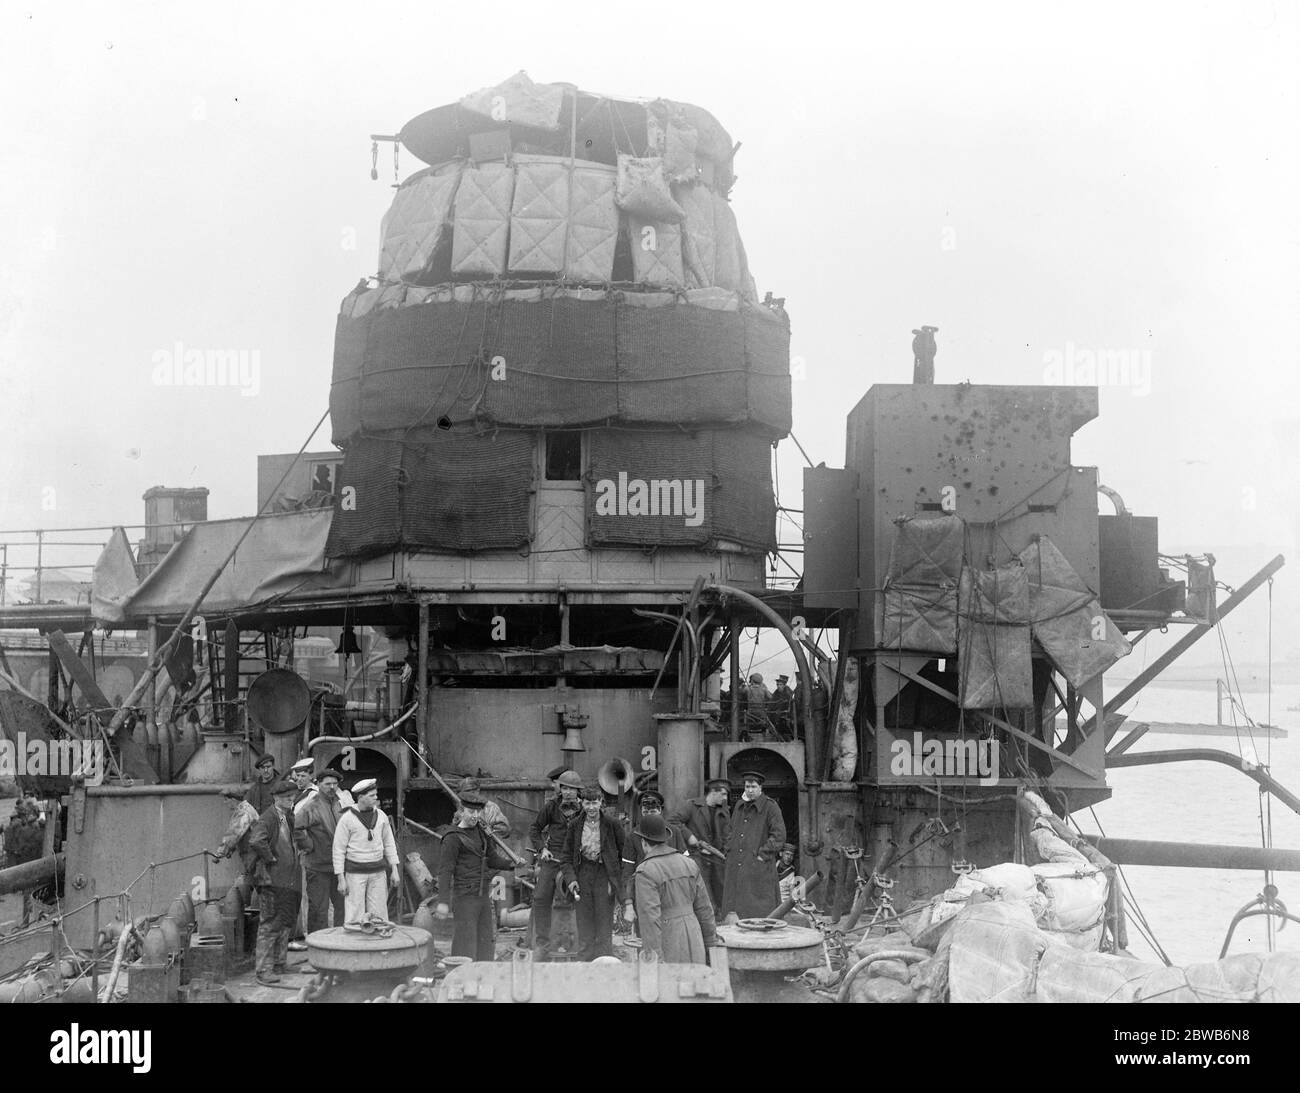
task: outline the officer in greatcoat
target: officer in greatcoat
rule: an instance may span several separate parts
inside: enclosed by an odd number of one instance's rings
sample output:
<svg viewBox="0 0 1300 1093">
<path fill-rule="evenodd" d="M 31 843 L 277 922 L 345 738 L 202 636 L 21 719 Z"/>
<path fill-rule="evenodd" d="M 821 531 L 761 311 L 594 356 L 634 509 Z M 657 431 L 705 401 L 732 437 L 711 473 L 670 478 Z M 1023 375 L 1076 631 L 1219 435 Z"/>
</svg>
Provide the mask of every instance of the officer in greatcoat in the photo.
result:
<svg viewBox="0 0 1300 1093">
<path fill-rule="evenodd" d="M 787 835 L 779 806 L 763 793 L 764 776 L 760 772 L 748 771 L 742 775 L 744 790 L 732 813 L 730 840 L 727 849 L 722 914 L 734 913 L 741 919 L 764 917 L 778 905 L 777 858 Z"/>
</svg>

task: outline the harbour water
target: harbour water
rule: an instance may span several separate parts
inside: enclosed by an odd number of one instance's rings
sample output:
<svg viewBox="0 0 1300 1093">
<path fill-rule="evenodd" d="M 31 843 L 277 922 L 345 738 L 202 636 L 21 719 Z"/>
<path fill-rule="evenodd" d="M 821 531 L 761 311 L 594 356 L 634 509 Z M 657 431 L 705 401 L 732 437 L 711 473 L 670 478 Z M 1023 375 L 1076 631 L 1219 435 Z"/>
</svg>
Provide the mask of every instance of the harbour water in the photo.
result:
<svg viewBox="0 0 1300 1093">
<path fill-rule="evenodd" d="M 1114 837 L 1261 846 L 1261 798 L 1254 781 L 1219 763 L 1191 762 L 1109 770 L 1108 777 L 1114 796 L 1095 808 L 1095 820 L 1086 809 L 1074 815 L 1083 831 L 1103 830 Z M 1155 935 L 1175 964 L 1216 960 L 1233 914 L 1262 891 L 1264 880 L 1260 872 L 1128 866 L 1123 872 Z M 1207 684 L 1182 683 L 1148 687 L 1125 711 L 1133 721 L 1215 723 L 1215 688 L 1212 676 Z M 1273 685 L 1272 723 L 1290 731 L 1287 739 L 1253 741 L 1259 760 L 1270 765 L 1275 779 L 1300 794 L 1300 712 L 1286 709 L 1300 704 L 1300 684 Z M 1131 749 L 1132 753 L 1181 748 L 1213 748 L 1237 754 L 1251 742 L 1245 729 L 1238 738 L 1148 733 Z M 1274 846 L 1300 849 L 1300 817 L 1279 802 L 1272 801 L 1272 837 Z M 1231 953 L 1266 949 L 1263 918 L 1243 920 L 1234 936 Z M 1300 913 L 1300 873 L 1273 874 L 1281 899 L 1293 913 Z M 1262 691 L 1246 691 L 1245 708 L 1256 721 L 1265 722 L 1267 695 Z M 1300 952 L 1300 925 L 1292 923 L 1276 935 L 1276 948 Z M 1157 959 L 1136 930 L 1130 930 L 1130 951 L 1140 959 Z M 1111 690 L 1123 684 L 1107 680 Z"/>
</svg>

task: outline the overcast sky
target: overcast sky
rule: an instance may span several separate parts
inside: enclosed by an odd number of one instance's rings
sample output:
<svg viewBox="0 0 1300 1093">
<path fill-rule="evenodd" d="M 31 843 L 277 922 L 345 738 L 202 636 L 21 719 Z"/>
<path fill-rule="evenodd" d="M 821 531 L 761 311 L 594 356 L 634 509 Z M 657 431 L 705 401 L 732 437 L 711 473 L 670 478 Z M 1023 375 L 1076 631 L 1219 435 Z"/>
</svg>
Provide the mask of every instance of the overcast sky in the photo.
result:
<svg viewBox="0 0 1300 1093">
<path fill-rule="evenodd" d="M 391 198 L 392 154 L 385 146 L 379 183 L 370 181 L 369 133 L 394 132 L 411 116 L 525 69 L 535 78 L 628 97 L 667 97 L 706 106 L 742 144 L 733 199 L 758 288 L 786 297 L 804 377 L 794 383 L 794 430 L 814 461 L 843 465 L 845 414 L 873 382 L 909 382 L 911 327 L 939 326 L 939 382 L 1045 383 L 1053 352 L 1149 351 L 1148 380 L 1102 387 L 1100 417 L 1077 435 L 1075 463 L 1096 465 L 1136 512 L 1159 515 L 1165 550 L 1216 550 L 1224 576 L 1236 582 L 1300 538 L 1300 382 L 1295 361 L 1300 293 L 1300 15 L 1294 2 L 1123 4 L 689 5 L 546 6 L 497 2 L 487 5 L 84 5 L 4 6 L 0 36 L 0 528 L 139 522 L 148 486 L 208 485 L 212 517 L 252 512 L 258 452 L 295 451 L 327 404 L 335 311 L 342 296 L 376 267 L 379 221 Z M 187 347 L 257 350 L 261 363 L 259 393 L 154 385 L 153 355 L 180 342 Z M 798 506 L 801 458 L 782 444 L 781 501 Z M 1300 569 L 1293 563 L 1281 595 L 1292 598 Z M 404 152 L 401 177 L 422 166 Z M 328 448 L 328 424 L 312 447 Z"/>
</svg>

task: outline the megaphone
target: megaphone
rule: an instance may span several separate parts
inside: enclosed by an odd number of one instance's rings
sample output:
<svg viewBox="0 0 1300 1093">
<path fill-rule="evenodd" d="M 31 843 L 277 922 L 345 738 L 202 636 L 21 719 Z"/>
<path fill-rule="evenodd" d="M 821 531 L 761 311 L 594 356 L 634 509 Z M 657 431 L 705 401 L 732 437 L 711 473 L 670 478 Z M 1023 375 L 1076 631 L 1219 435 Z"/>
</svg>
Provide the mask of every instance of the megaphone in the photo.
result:
<svg viewBox="0 0 1300 1093">
<path fill-rule="evenodd" d="M 597 780 L 601 789 L 608 794 L 615 795 L 620 795 L 630 790 L 634 784 L 635 772 L 630 763 L 626 759 L 616 757 L 602 765 L 597 774 Z"/>
</svg>

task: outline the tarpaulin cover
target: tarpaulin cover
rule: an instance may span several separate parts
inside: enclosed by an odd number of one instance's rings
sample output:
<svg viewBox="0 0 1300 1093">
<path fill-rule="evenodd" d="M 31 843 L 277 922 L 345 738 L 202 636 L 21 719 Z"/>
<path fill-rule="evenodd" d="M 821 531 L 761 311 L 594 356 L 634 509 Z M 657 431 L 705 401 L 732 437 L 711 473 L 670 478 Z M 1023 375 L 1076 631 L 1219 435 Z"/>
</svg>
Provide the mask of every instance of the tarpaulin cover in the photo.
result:
<svg viewBox="0 0 1300 1093">
<path fill-rule="evenodd" d="M 618 157 L 616 201 L 619 208 L 644 220 L 661 223 L 680 223 L 685 215 L 684 210 L 674 201 L 665 175 L 662 157 L 639 158 L 621 153 Z"/>
<path fill-rule="evenodd" d="M 1045 536 L 1040 537 L 1018 556 L 1030 579 L 1030 603 L 1033 635 L 1056 667 L 1072 686 L 1079 687 L 1131 652 L 1131 646 L 1103 610 L 1094 592 L 1089 589 L 1055 544 Z"/>
<path fill-rule="evenodd" d="M 765 436 L 741 430 L 660 431 L 596 430 L 590 436 L 586 507 L 589 545 L 693 545 L 720 538 L 770 551 L 775 546 L 775 507 L 770 474 L 771 444 Z M 653 507 L 642 512 L 638 507 L 638 489 Z M 612 509 L 602 509 L 601 497 L 612 503 Z M 694 503 L 693 516 L 684 509 L 687 501 Z M 681 497 L 683 504 L 667 503 Z"/>
<path fill-rule="evenodd" d="M 465 109 L 503 123 L 549 130 L 557 129 L 565 89 L 559 84 L 536 84 L 522 70 L 499 84 L 479 90 L 463 97 L 460 102 Z"/>
<path fill-rule="evenodd" d="M 501 276 L 505 271 L 507 248 L 515 173 L 512 167 L 503 163 L 488 163 L 478 167 L 465 170 L 455 196 L 452 256 L 451 266 L 453 273 L 463 276 Z"/>
<path fill-rule="evenodd" d="M 382 243 L 379 264 L 379 278 L 386 280 L 415 280 L 424 272 L 440 243 L 450 228 L 452 203 L 460 180 L 461 168 L 460 164 L 452 164 L 423 175 L 399 188 L 381 224 Z"/>
<path fill-rule="evenodd" d="M 964 548 L 964 524 L 956 515 L 930 518 L 906 519 L 896 524 L 883 596 L 877 599 L 876 638 L 881 647 L 951 655 L 957 650 L 956 595 Z"/>
<path fill-rule="evenodd" d="M 959 587 L 959 692 L 962 709 L 1028 708 L 1033 706 L 1028 574 L 1022 566 L 1015 564 L 984 571 L 962 569 Z"/>
<path fill-rule="evenodd" d="M 529 537 L 534 438 L 526 433 L 503 431 L 480 435 L 464 429 L 414 432 L 409 440 L 358 438 L 347 449 L 337 483 L 338 496 L 325 553 L 330 557 L 364 556 L 401 549 L 463 552 L 521 547 Z"/>
<path fill-rule="evenodd" d="M 688 288 L 699 288 L 717 285 L 716 270 L 718 248 L 712 191 L 702 183 L 674 185 L 673 196 L 687 214 L 683 223 L 683 250 Z"/>
<path fill-rule="evenodd" d="M 670 294 L 627 294 L 534 292 L 527 298 L 502 298 L 483 292 L 461 297 L 412 287 L 406 290 L 405 306 L 373 307 L 356 317 L 340 316 L 337 325 L 331 407 L 334 441 L 342 445 L 363 430 L 370 433 L 434 424 L 444 415 L 454 423 L 478 421 L 522 427 L 608 423 L 684 424 L 746 423 L 783 436 L 790 428 L 789 328 L 784 319 L 763 308 L 737 304 L 736 295 L 715 289 L 701 291 L 699 304 L 678 301 Z M 355 311 L 365 297 L 348 297 Z"/>
<path fill-rule="evenodd" d="M 111 587 L 100 587 L 92 596 L 96 618 L 107 624 L 149 617 L 174 615 L 188 609 L 214 571 L 229 554 L 251 522 L 254 526 L 201 605 L 204 612 L 219 613 L 243 609 L 283 594 L 345 586 L 344 573 L 326 568 L 324 548 L 331 521 L 330 510 L 320 509 L 250 518 L 197 523 L 168 553 L 132 594 L 123 599 L 113 596 Z M 111 540 L 106 552 L 117 549 Z"/>
<path fill-rule="evenodd" d="M 132 550 L 123 528 L 117 527 L 112 533 L 93 569 L 91 588 L 92 615 L 97 619 L 121 618 L 125 606 L 139 585 Z"/>
</svg>

